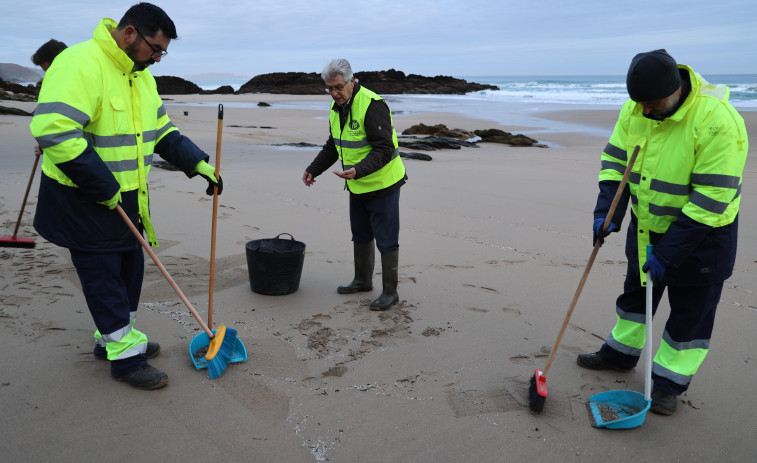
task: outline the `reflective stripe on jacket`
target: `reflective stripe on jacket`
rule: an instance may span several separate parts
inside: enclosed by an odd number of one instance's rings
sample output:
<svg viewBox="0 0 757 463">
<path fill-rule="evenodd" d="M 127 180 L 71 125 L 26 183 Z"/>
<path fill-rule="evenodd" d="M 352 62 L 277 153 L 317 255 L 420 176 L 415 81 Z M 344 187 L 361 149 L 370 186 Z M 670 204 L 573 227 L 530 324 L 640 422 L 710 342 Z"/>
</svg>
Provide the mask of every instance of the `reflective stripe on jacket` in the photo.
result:
<svg viewBox="0 0 757 463">
<path fill-rule="evenodd" d="M 119 189 L 125 198 L 123 205 L 129 215 L 140 222 L 152 244 L 158 245 L 150 219 L 146 178 L 149 172 L 156 143 L 168 133 L 177 130 L 170 121 L 157 91 L 155 80 L 148 70 L 132 72 L 134 62 L 120 49 L 111 35 L 118 23 L 108 18 L 102 20 L 93 33 L 93 38 L 65 50 L 49 69 L 43 84 L 30 128 L 44 152 L 42 167 L 43 175 L 56 183 L 47 183 L 40 193 L 40 204 L 47 209 L 46 214 L 37 213 L 35 225 L 43 236 L 59 245 L 84 250 L 123 247 L 123 231 L 103 230 L 104 235 L 92 237 L 90 229 L 56 229 L 63 221 L 72 228 L 83 227 L 102 228 L 98 214 L 117 214 L 95 203 L 112 198 Z M 77 196 L 68 189 L 75 188 L 81 202 L 88 201 L 93 204 L 66 204 L 54 197 L 55 184 L 68 196 Z M 70 218 L 46 217 L 47 214 L 71 215 Z"/>
<path fill-rule="evenodd" d="M 334 101 L 330 113 L 330 130 L 344 170 L 347 170 L 362 160 L 371 152 L 372 148 L 367 139 L 366 131 L 364 126 L 366 113 L 372 100 L 383 100 L 379 95 L 363 87 L 354 95 L 350 110 L 350 114 L 344 126 L 341 125 L 338 111 L 333 111 Z M 383 189 L 391 186 L 404 178 L 405 174 L 405 169 L 399 154 L 399 147 L 390 112 L 390 122 L 392 126 L 392 139 L 395 150 L 391 161 L 379 170 L 364 177 L 345 181 L 350 192 L 357 194 L 367 193 Z"/>
<path fill-rule="evenodd" d="M 743 119 L 728 101 L 729 89 L 723 85 L 713 86 L 687 66 L 679 64 L 679 68 L 688 72 L 691 83 L 691 92 L 680 108 L 671 116 L 661 121 L 654 120 L 644 117 L 641 105 L 629 100 L 624 104 L 610 140 L 602 155 L 602 167 L 598 180 L 620 181 L 631 153 L 637 144 L 641 148 L 628 183 L 630 189 L 633 215 L 638 219 L 635 228 L 639 268 L 643 267 L 646 257 L 646 247 L 656 234 L 664 234 L 673 222 L 684 215 L 694 221 L 712 228 L 726 227 L 734 222 L 739 211 L 742 177 L 748 149 L 748 139 Z M 640 271 L 641 282 L 645 285 L 646 275 Z"/>
</svg>

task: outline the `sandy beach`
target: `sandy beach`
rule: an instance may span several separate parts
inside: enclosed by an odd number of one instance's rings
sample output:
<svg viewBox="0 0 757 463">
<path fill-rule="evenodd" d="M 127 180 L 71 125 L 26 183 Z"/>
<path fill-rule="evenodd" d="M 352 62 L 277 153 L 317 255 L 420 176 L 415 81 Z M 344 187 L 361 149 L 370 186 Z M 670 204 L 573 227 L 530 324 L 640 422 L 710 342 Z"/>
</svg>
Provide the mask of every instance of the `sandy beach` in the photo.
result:
<svg viewBox="0 0 757 463">
<path fill-rule="evenodd" d="M 623 235 L 613 234 L 600 251 L 549 373 L 547 403 L 541 415 L 528 410 L 528 384 L 536 369 L 544 367 L 592 249 L 591 226 L 600 156 L 615 122 L 618 110 L 552 111 L 540 114 L 543 128 L 566 120 L 586 127 L 587 131 L 542 133 L 536 138 L 553 148 L 520 148 L 496 144 L 430 152 L 433 162 L 404 159 L 409 179 L 401 191 L 400 304 L 385 312 L 371 312 L 367 305 L 380 291 L 380 264 L 376 268 L 374 292 L 339 296 L 335 288 L 353 278 L 347 194 L 337 176 L 325 173 L 308 189 L 300 177 L 319 149 L 273 146 L 285 143 L 324 144 L 328 134 L 328 96 L 247 95 L 168 96 L 165 107 L 176 126 L 215 159 L 218 102 L 225 104 L 221 170 L 225 188 L 220 200 L 215 272 L 214 321 L 236 329 L 250 356 L 214 380 L 194 368 L 187 346 L 200 327 L 149 258 L 136 327 L 162 346 L 161 354 L 149 362 L 169 374 L 169 386 L 157 391 L 139 391 L 111 379 L 108 364 L 92 357 L 94 327 L 68 253 L 38 236 L 32 226 L 40 174 L 38 169 L 18 235 L 36 238 L 35 249 L 0 248 L 0 357 L 1 460 L 18 462 L 104 460 L 115 462 L 189 461 L 278 462 L 631 462 L 752 461 L 757 445 L 749 436 L 757 426 L 752 389 L 757 380 L 757 161 L 753 142 L 743 180 L 739 250 L 734 275 L 725 283 L 709 354 L 673 417 L 648 414 L 642 427 L 621 432 L 591 428 L 584 403 L 600 391 L 624 389 L 644 392 L 643 365 L 628 373 L 587 371 L 575 365 L 576 354 L 597 351 L 615 321 L 615 302 L 626 272 Z M 201 179 L 188 180 L 182 173 L 153 167 L 149 177 L 152 217 L 160 245 L 155 252 L 194 306 L 204 316 L 207 311 L 212 202 Z M 307 245 L 299 290 L 291 295 L 265 296 L 251 291 L 244 243 L 287 233 Z M 0 235 L 12 235 L 33 162 L 33 146 L 28 117 L 0 116 Z M 470 130 L 491 128 L 528 133 L 528 127 L 503 125 L 450 112 L 396 114 L 393 121 L 398 132 L 420 122 Z M 669 307 L 663 301 L 654 324 L 656 350 Z M 323 103 L 320 110 L 290 109 L 286 103 L 307 100 Z M 757 134 L 757 112 L 742 112 L 750 134 Z M 35 104 L 5 101 L 0 104 L 32 110 Z M 237 107 L 242 102 L 269 102 L 271 107 Z"/>
</svg>

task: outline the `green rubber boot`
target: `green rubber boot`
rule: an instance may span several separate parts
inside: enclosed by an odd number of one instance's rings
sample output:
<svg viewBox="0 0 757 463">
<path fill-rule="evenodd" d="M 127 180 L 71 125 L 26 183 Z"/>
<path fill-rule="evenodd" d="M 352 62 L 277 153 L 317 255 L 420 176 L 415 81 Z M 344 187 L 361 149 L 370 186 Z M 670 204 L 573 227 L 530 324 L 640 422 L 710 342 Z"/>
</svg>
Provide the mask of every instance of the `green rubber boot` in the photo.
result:
<svg viewBox="0 0 757 463">
<path fill-rule="evenodd" d="M 355 274 L 354 279 L 348 284 L 337 288 L 338 294 L 352 294 L 358 292 L 365 292 L 373 290 L 372 279 L 375 262 L 375 249 L 374 240 L 367 242 L 353 242 Z"/>
<path fill-rule="evenodd" d="M 370 309 L 381 311 L 386 310 L 399 301 L 399 297 L 397 292 L 398 280 L 398 250 L 381 255 L 382 269 L 382 274 L 383 290 L 381 295 L 370 303 Z"/>
</svg>

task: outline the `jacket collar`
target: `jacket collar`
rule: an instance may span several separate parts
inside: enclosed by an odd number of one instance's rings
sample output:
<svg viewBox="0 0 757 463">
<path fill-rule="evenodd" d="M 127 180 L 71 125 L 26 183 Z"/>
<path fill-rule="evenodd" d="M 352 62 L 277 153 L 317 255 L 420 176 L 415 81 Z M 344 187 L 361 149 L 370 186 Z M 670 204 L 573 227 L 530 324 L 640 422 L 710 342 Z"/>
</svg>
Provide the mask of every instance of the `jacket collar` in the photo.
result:
<svg viewBox="0 0 757 463">
<path fill-rule="evenodd" d="M 116 29 L 117 23 L 113 20 L 109 18 L 103 18 L 93 33 L 93 38 L 100 48 L 104 51 L 119 70 L 125 73 L 131 73 L 134 63 L 123 50 L 119 48 L 114 38 L 112 37 L 111 32 Z"/>
</svg>

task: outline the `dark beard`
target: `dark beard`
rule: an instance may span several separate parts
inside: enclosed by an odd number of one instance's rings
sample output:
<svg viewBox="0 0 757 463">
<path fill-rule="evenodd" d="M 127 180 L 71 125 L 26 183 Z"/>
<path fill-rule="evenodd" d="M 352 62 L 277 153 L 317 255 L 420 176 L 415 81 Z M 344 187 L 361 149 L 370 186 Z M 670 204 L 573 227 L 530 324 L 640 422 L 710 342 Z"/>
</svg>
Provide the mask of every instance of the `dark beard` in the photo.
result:
<svg viewBox="0 0 757 463">
<path fill-rule="evenodd" d="M 138 61 L 135 59 L 136 51 L 134 46 L 128 45 L 124 51 L 127 55 L 134 63 L 132 70 L 132 72 L 137 72 L 145 70 L 145 69 L 156 62 L 152 58 L 144 61 Z"/>
</svg>

